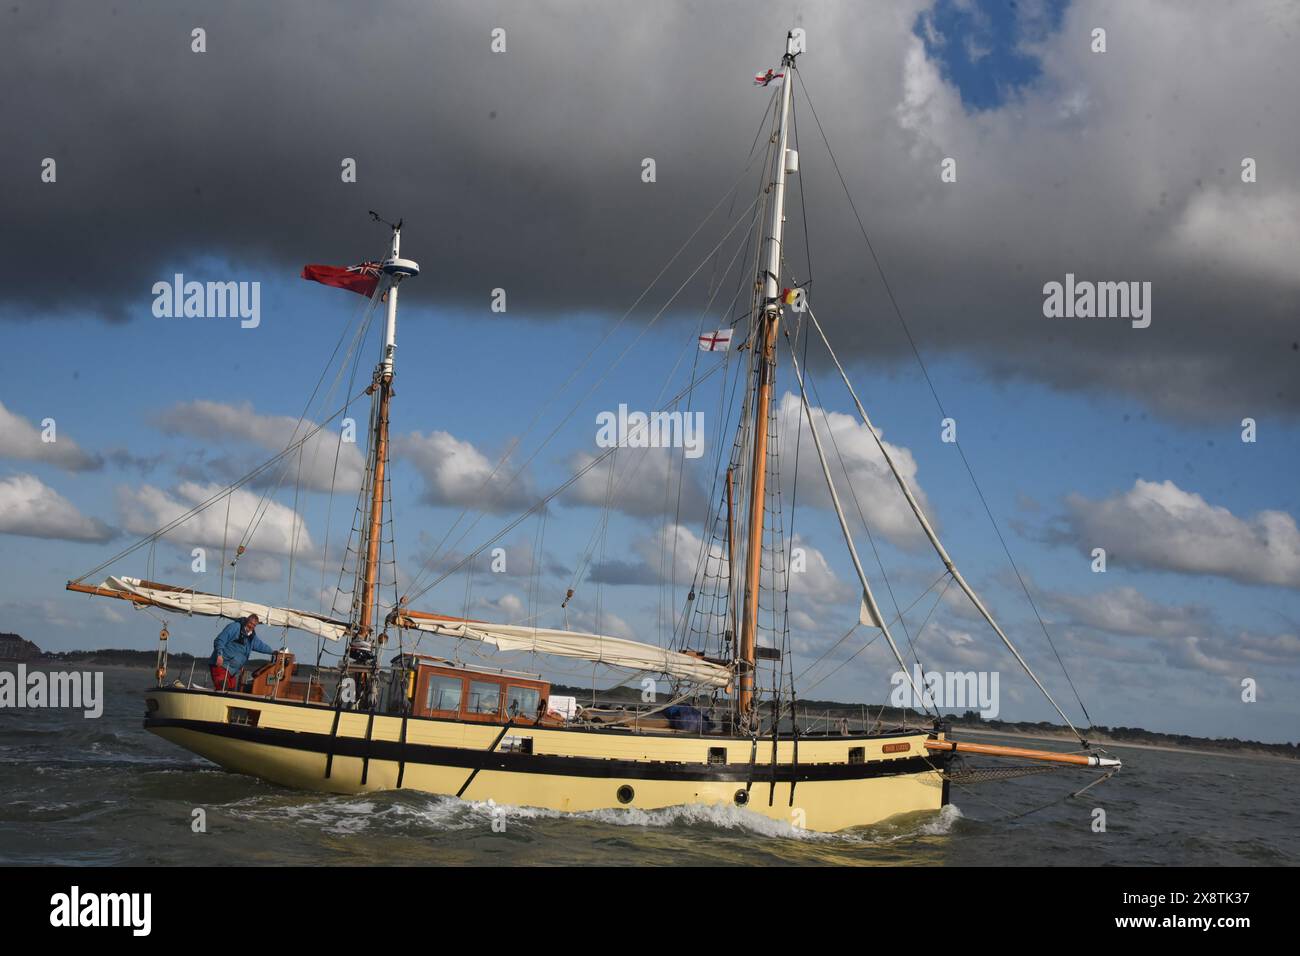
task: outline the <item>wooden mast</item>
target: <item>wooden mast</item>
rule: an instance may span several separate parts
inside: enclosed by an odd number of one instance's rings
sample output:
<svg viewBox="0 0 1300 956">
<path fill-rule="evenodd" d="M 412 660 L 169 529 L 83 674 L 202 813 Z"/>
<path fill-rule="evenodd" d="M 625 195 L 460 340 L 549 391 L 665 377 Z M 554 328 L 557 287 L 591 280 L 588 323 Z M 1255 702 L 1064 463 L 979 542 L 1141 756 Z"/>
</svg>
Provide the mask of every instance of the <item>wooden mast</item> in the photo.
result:
<svg viewBox="0 0 1300 956">
<path fill-rule="evenodd" d="M 392 392 L 392 371 L 380 373 L 377 385 L 380 393 L 375 436 L 372 469 L 372 487 L 363 578 L 363 588 L 358 629 L 359 636 L 368 636 L 372 631 L 372 622 L 377 595 L 383 511 L 383 497 L 388 449 L 389 406 Z"/>
<path fill-rule="evenodd" d="M 389 446 L 389 412 L 392 390 L 398 286 L 402 278 L 418 274 L 418 265 L 412 261 L 399 258 L 401 221 L 393 227 L 391 255 L 384 265 L 384 271 L 391 278 L 387 292 L 387 315 L 383 355 L 370 390 L 379 389 L 378 411 L 373 436 L 372 483 L 367 522 L 366 546 L 361 578 L 362 582 L 361 606 L 357 624 L 357 635 L 366 637 L 373 633 L 375 614 L 378 598 L 380 557 L 384 508 L 384 494 Z"/>
<path fill-rule="evenodd" d="M 794 38 L 788 34 L 786 52 L 782 60 L 781 101 L 774 159 L 764 267 L 760 274 L 762 313 L 759 322 L 760 337 L 756 350 L 758 365 L 758 382 L 755 409 L 743 617 L 738 659 L 739 669 L 738 709 L 742 716 L 752 713 L 754 705 L 755 657 L 764 520 L 768 443 L 768 424 L 773 386 L 778 325 L 781 315 L 780 280 L 787 161 L 788 123 L 794 56 Z"/>
</svg>

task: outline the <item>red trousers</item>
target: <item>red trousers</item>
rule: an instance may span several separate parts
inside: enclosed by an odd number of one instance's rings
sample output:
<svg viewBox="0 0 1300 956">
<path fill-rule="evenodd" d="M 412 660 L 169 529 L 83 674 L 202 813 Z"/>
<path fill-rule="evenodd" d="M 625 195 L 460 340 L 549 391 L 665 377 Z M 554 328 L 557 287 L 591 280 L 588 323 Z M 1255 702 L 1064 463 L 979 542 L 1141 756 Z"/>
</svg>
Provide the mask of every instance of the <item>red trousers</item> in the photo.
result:
<svg viewBox="0 0 1300 956">
<path fill-rule="evenodd" d="M 223 666 L 211 665 L 210 672 L 212 680 L 213 688 L 217 690 L 238 690 L 237 676 L 231 673 Z"/>
</svg>

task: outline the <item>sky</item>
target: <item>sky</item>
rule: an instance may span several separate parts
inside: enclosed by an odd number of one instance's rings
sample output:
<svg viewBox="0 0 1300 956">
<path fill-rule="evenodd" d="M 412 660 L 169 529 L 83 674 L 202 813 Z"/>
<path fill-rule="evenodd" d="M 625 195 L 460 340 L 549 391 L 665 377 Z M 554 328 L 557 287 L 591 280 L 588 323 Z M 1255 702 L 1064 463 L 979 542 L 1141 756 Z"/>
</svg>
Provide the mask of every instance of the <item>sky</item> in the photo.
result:
<svg viewBox="0 0 1300 956">
<path fill-rule="evenodd" d="M 695 351 L 696 332 L 721 327 L 745 257 L 739 244 L 757 183 L 751 150 L 771 94 L 751 77 L 778 62 L 787 28 L 807 31 L 794 98 L 800 170 L 792 183 L 787 256 L 878 429 L 915 486 L 950 552 L 1073 720 L 1162 731 L 1277 741 L 1300 740 L 1299 377 L 1300 142 L 1293 110 L 1300 7 L 1279 2 L 615 3 L 368 4 L 223 5 L 54 3 L 5 10 L 0 50 L 6 135 L 0 142 L 0 334 L 0 625 L 51 649 L 155 646 L 159 621 L 124 604 L 67 593 L 62 587 L 281 449 L 305 408 L 316 421 L 343 405 L 348 375 L 330 394 L 339 354 L 367 303 L 297 277 L 304 262 L 347 264 L 384 255 L 387 234 L 366 212 L 404 218 L 403 251 L 423 268 L 401 291 L 392 467 L 398 577 L 407 585 L 448 530 L 478 520 L 435 564 L 479 546 L 596 455 L 596 415 L 620 407 L 650 411 L 699 373 L 714 372 L 691 409 L 705 412 L 706 450 L 685 472 L 681 509 L 663 507 L 670 455 L 623 453 L 608 521 L 600 468 L 503 537 L 508 569 L 453 576 L 416 602 L 422 608 L 666 641 L 701 542 L 720 439 L 719 393 L 739 360 Z M 857 619 L 858 586 L 804 433 L 793 528 L 808 565 L 791 580 L 791 642 L 801 698 L 881 701 L 894 660 L 864 629 L 837 644 Z M 239 570 L 239 595 L 315 609 L 335 583 L 362 458 L 329 434 L 309 449 L 301 481 L 254 485 L 230 501 L 240 531 L 264 491 L 272 503 Z M 924 595 L 939 572 L 824 352 L 809 349 L 809 380 L 849 473 L 841 484 L 868 574 L 887 612 Z M 952 588 L 905 618 L 927 668 L 1001 672 L 1003 719 L 1048 720 L 1055 714 Z M 104 571 L 220 589 L 222 561 L 195 575 L 190 548 L 220 552 L 226 516 L 213 510 Z M 188 279 L 260 283 L 260 320 L 155 316 L 153 286 L 179 272 Z M 1149 283 L 1150 322 L 1045 315 L 1045 285 L 1081 281 Z M 173 619 L 172 649 L 206 653 L 217 625 Z M 797 434 L 797 384 L 782 364 L 777 385 L 782 434 Z M 365 384 L 380 347 L 372 327 L 350 392 Z M 488 477 L 511 448 L 515 482 Z M 948 416 L 977 485 L 942 430 Z M 546 667 L 555 680 L 580 680 L 572 664 Z"/>
</svg>

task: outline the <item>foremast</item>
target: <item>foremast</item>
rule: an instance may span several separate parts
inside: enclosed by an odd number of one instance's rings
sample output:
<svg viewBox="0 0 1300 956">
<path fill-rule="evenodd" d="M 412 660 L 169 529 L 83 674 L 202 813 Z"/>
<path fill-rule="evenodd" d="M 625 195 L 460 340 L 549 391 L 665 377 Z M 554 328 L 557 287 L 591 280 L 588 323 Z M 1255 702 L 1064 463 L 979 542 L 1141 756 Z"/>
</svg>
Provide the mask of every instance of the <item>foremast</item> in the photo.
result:
<svg viewBox="0 0 1300 956">
<path fill-rule="evenodd" d="M 739 690 L 737 701 L 739 713 L 744 717 L 753 711 L 755 691 L 755 655 L 762 562 L 768 447 L 768 426 L 774 382 L 778 328 L 782 313 L 780 276 L 785 216 L 785 192 L 787 172 L 788 124 L 791 99 L 793 65 L 796 53 L 794 36 L 788 33 L 786 53 L 783 57 L 778 129 L 776 133 L 777 147 L 774 155 L 768 223 L 764 240 L 763 262 L 758 284 L 761 290 L 761 315 L 758 321 L 755 349 L 758 370 L 755 404 L 745 578 L 743 593 L 744 603 L 738 652 Z"/>
<path fill-rule="evenodd" d="M 356 628 L 357 635 L 365 639 L 373 633 L 378 602 L 380 558 L 384 512 L 384 499 L 389 451 L 389 428 L 390 406 L 393 390 L 396 326 L 399 285 L 403 278 L 418 275 L 419 265 L 412 260 L 400 258 L 400 237 L 402 221 L 392 226 L 391 252 L 382 269 L 389 278 L 386 293 L 387 312 L 382 355 L 369 391 L 378 391 L 377 410 L 371 437 L 371 487 L 364 520 L 365 544 L 361 574 L 362 590 Z"/>
</svg>

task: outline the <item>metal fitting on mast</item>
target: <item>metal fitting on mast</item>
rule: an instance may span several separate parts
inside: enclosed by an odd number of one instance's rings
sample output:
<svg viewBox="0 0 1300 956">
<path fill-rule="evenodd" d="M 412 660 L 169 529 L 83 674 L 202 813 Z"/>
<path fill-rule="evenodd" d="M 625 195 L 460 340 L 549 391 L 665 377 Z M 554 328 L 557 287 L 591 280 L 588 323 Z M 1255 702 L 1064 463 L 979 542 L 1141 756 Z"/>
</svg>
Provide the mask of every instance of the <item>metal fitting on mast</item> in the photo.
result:
<svg viewBox="0 0 1300 956">
<path fill-rule="evenodd" d="M 359 638 L 369 638 L 374 631 L 373 624 L 378 598 L 380 551 L 384 505 L 384 492 L 389 450 L 389 404 L 393 391 L 392 386 L 395 346 L 398 288 L 402 279 L 420 274 L 418 262 L 400 257 L 400 236 L 402 221 L 388 223 L 371 210 L 371 217 L 392 227 L 392 239 L 390 255 L 383 265 L 383 271 L 390 279 L 386 294 L 387 318 L 382 356 L 374 374 L 379 393 L 371 452 L 371 483 L 369 509 L 366 526 L 362 590 L 357 625 Z"/>
</svg>

